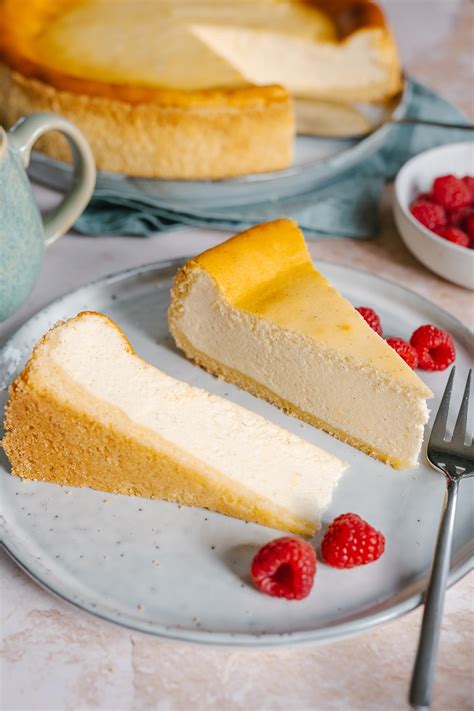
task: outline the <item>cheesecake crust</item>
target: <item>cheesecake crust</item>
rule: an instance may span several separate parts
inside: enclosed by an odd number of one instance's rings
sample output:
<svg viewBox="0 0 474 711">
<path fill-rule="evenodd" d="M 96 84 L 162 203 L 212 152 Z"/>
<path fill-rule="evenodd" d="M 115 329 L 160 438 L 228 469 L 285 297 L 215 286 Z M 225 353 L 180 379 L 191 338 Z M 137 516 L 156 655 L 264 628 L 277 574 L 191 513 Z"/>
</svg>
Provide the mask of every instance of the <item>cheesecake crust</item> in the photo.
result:
<svg viewBox="0 0 474 711">
<path fill-rule="evenodd" d="M 223 481 L 211 486 L 202 471 L 198 471 L 175 460 L 164 451 L 157 451 L 138 442 L 135 436 L 139 434 L 134 427 L 128 437 L 122 431 L 107 427 L 93 419 L 80 409 L 73 408 L 58 400 L 46 392 L 41 392 L 22 380 L 11 389 L 10 400 L 5 418 L 6 435 L 2 444 L 12 466 L 12 474 L 21 478 L 56 483 L 62 486 L 88 487 L 101 491 L 118 494 L 165 500 L 183 505 L 205 508 L 236 518 L 254 522 L 276 529 L 312 537 L 316 529 L 311 522 L 293 515 L 275 505 L 271 508 L 257 497 L 235 487 L 227 488 Z"/>
<path fill-rule="evenodd" d="M 169 103 L 130 103 L 104 97 L 58 90 L 42 81 L 24 76 L 4 65 L 0 67 L 0 121 L 9 127 L 21 116 L 34 111 L 51 111 L 71 120 L 84 132 L 90 143 L 98 170 L 116 172 L 138 177 L 173 179 L 222 179 L 244 174 L 280 170 L 291 164 L 294 129 L 293 109 L 287 93 L 279 87 L 264 87 L 260 93 L 252 87 L 240 103 L 238 95 L 220 93 L 203 97 L 203 104 L 194 95 L 186 105 L 183 95 L 174 106 L 169 96 Z M 48 132 L 34 146 L 56 160 L 70 161 L 69 146 L 63 136 L 56 132 Z"/>
</svg>

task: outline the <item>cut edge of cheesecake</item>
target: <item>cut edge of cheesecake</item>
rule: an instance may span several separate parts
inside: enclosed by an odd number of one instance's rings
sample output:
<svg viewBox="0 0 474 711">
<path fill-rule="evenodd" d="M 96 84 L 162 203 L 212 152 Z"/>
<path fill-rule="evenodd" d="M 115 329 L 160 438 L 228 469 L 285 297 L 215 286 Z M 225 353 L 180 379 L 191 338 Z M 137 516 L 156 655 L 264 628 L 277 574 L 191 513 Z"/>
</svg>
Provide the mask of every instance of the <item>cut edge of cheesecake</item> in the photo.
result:
<svg viewBox="0 0 474 711">
<path fill-rule="evenodd" d="M 5 414 L 5 435 L 2 445 L 12 465 L 12 473 L 20 478 L 47 481 L 70 486 L 87 486 L 101 491 L 163 499 L 181 504 L 206 508 L 237 518 L 302 535 L 311 535 L 320 527 L 320 518 L 346 465 L 335 457 L 240 406 L 170 377 L 139 358 L 118 326 L 103 314 L 83 312 L 76 317 L 58 324 L 37 344 L 25 368 L 11 386 Z M 241 464 L 231 463 L 228 471 L 219 465 L 233 446 L 241 457 Z M 139 398 L 130 390 L 131 384 L 143 386 Z M 188 449 L 178 430 L 187 428 Z M 200 416 L 190 421 L 194 407 L 198 407 Z M 271 492 L 273 474 L 280 479 Z M 87 340 L 94 346 L 80 347 Z"/>
<path fill-rule="evenodd" d="M 398 469 L 416 466 L 428 412 L 425 400 L 433 395 L 428 387 L 365 321 L 349 302 L 340 295 L 314 267 L 300 230 L 292 220 L 282 219 L 251 228 L 191 260 L 178 272 L 172 291 L 169 313 L 170 330 L 178 347 L 192 360 L 210 372 L 268 401 L 294 416 L 328 432 L 345 442 Z M 356 436 L 350 427 L 343 427 L 295 402 L 298 379 L 305 378 L 304 368 L 310 361 L 323 369 L 336 361 L 337 377 L 346 378 L 354 367 L 374 389 L 384 388 L 396 407 L 405 408 L 414 430 L 407 440 L 406 448 L 398 442 L 389 447 L 378 446 L 370 437 Z M 308 327 L 310 314 L 304 300 L 308 280 L 316 280 L 326 298 L 335 299 L 338 311 L 333 333 L 329 332 L 331 315 L 318 334 L 319 325 Z M 307 313 L 293 323 L 289 296 L 295 288 L 295 284 L 302 285 L 295 304 Z M 340 391 L 341 408 L 352 406 L 346 392 Z M 239 364 L 240 349 L 250 354 L 245 367 Z M 220 316 L 223 323 L 231 324 L 226 333 L 217 331 Z M 278 377 L 288 379 L 286 394 L 278 384 Z M 272 359 L 280 366 L 280 376 L 273 372 Z M 238 334 L 239 327 L 246 332 L 244 345 Z M 365 359 L 366 339 L 373 353 Z M 189 295 L 201 301 L 190 307 Z M 215 331 L 209 338 L 204 323 Z M 356 334 L 349 347 L 350 329 Z M 226 349 L 226 343 L 232 343 L 224 354 L 215 351 Z M 295 361 L 288 360 L 291 346 Z M 313 360 L 315 341 L 319 352 Z M 262 317 L 262 312 L 271 315 L 270 319 Z M 301 363 L 296 362 L 300 350 Z"/>
<path fill-rule="evenodd" d="M 179 348 L 185 353 L 186 357 L 213 375 L 237 386 L 277 407 L 287 414 L 303 421 L 335 437 L 341 441 L 397 469 L 403 469 L 414 466 L 415 461 L 400 459 L 375 448 L 370 444 L 354 437 L 348 433 L 331 425 L 326 421 L 308 413 L 287 400 L 281 397 L 271 390 L 235 369 L 227 367 L 194 348 L 182 333 L 175 329 L 174 334 L 175 341 Z"/>
</svg>

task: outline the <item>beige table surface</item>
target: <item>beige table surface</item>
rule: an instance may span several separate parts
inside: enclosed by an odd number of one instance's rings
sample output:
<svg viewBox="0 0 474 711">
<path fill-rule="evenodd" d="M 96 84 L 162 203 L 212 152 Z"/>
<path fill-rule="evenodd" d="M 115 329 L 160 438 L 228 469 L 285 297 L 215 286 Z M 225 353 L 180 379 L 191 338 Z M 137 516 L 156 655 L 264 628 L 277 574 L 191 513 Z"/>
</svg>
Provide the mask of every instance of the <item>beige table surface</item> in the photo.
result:
<svg viewBox="0 0 474 711">
<path fill-rule="evenodd" d="M 4 710 L 92 709 L 133 711 L 242 710 L 392 711 L 407 709 L 406 696 L 421 614 L 419 609 L 394 622 L 357 637 L 323 646 L 266 651 L 230 650 L 165 642 L 104 623 L 61 602 L 34 585 L 4 554 L 0 552 L 0 629 L 2 640 L 0 708 Z M 388 0 L 384 4 L 395 27 L 404 64 L 410 72 L 439 89 L 473 117 L 473 70 L 474 4 L 455 0 Z M 86 238 L 71 235 L 59 241 L 48 252 L 40 280 L 32 297 L 20 312 L 0 327 L 0 339 L 12 331 L 27 317 L 56 296 L 104 274 L 157 259 L 193 254 L 224 239 L 225 233 L 185 229 L 179 232 L 148 238 Z M 377 240 L 360 243 L 349 240 L 316 241 L 311 244 L 312 255 L 363 268 L 403 284 L 438 303 L 472 327 L 474 323 L 473 295 L 427 272 L 404 248 L 395 230 L 390 213 L 390 187 L 384 196 L 382 233 Z M 433 710 L 460 711 L 474 709 L 473 582 L 472 574 L 453 587 L 447 594 Z M 55 201 L 52 193 L 38 188 L 38 199 L 44 207 Z"/>
</svg>

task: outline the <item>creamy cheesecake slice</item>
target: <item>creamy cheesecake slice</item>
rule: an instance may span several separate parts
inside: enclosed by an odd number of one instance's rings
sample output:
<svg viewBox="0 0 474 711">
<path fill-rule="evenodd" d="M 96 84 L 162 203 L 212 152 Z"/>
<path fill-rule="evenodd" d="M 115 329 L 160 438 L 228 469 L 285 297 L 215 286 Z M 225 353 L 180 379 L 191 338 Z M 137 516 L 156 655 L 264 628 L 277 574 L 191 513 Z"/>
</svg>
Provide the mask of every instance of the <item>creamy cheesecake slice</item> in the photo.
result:
<svg viewBox="0 0 474 711">
<path fill-rule="evenodd" d="M 227 515 L 295 533 L 311 535 L 320 525 L 321 512 L 329 503 L 334 488 L 346 465 L 336 458 L 258 415 L 224 399 L 170 377 L 138 357 L 117 325 L 104 315 L 86 312 L 56 326 L 37 345 L 24 370 L 12 385 L 6 410 L 4 448 L 11 462 L 13 474 L 22 478 L 55 482 L 62 485 L 87 486 L 103 491 L 163 499 L 192 506 L 205 507 Z"/>
<path fill-rule="evenodd" d="M 294 222 L 283 219 L 254 227 L 189 261 L 178 273 L 172 291 L 168 322 L 176 343 L 188 357 L 211 372 L 278 406 L 297 417 L 319 427 L 365 452 L 398 468 L 416 466 L 428 414 L 426 399 L 432 396 L 430 390 L 391 347 L 369 327 L 352 305 L 314 268 L 302 234 Z"/>
</svg>

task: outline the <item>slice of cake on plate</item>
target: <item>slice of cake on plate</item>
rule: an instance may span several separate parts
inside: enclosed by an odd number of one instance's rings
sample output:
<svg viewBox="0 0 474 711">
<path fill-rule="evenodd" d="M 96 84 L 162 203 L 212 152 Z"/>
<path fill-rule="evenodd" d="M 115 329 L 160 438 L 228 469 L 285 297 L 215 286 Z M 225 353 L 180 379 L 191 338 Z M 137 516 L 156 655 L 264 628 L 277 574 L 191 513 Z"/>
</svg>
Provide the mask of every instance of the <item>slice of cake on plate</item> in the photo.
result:
<svg viewBox="0 0 474 711">
<path fill-rule="evenodd" d="M 209 371 L 243 388 L 397 468 L 416 466 L 428 415 L 426 399 L 432 396 L 430 390 L 389 345 L 369 327 L 360 314 L 314 267 L 300 230 L 294 222 L 284 219 L 257 226 L 238 235 L 191 260 L 178 272 L 171 296 L 169 324 L 176 343 L 188 357 Z"/>
<path fill-rule="evenodd" d="M 347 465 L 306 441 L 232 402 L 170 377 L 138 357 L 117 325 L 103 314 L 85 312 L 54 327 L 38 344 L 23 371 L 12 385 L 6 410 L 4 448 L 11 462 L 13 474 L 23 478 L 74 486 L 88 486 L 102 491 L 164 499 L 192 506 L 205 507 L 227 515 L 295 533 L 311 535 L 320 525 L 321 512 L 329 503 L 334 487 Z"/>
</svg>

